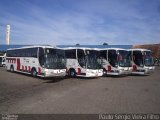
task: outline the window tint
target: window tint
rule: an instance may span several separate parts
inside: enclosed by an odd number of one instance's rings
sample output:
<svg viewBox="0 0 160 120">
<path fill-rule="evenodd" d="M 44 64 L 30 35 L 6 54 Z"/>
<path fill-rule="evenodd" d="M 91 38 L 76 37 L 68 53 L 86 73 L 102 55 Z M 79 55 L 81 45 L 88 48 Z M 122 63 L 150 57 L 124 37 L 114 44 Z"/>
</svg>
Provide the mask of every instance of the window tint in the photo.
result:
<svg viewBox="0 0 160 120">
<path fill-rule="evenodd" d="M 85 56 L 84 51 L 85 50 L 77 49 L 77 54 L 79 65 L 84 68 L 86 64 Z"/>
<path fill-rule="evenodd" d="M 114 67 L 117 67 L 118 63 L 117 59 L 117 55 L 116 50 L 108 50 L 108 60 L 110 64 Z"/>
<path fill-rule="evenodd" d="M 39 62 L 41 66 L 44 65 L 44 49 L 43 48 L 39 48 Z"/>
<path fill-rule="evenodd" d="M 67 58 L 76 59 L 76 49 L 73 49 L 69 50 L 65 50 L 66 59 Z"/>
<path fill-rule="evenodd" d="M 132 61 L 132 53 L 133 52 L 129 51 L 129 56 Z"/>
<path fill-rule="evenodd" d="M 37 57 L 37 52 L 38 48 L 27 48 L 25 49 L 20 49 L 12 50 L 8 50 L 6 56 L 9 57 Z"/>
<path fill-rule="evenodd" d="M 141 66 L 143 66 L 143 56 L 141 51 L 133 51 L 133 61 L 134 61 L 136 65 Z"/>
<path fill-rule="evenodd" d="M 106 50 L 102 50 L 101 52 L 100 50 L 100 57 L 104 57 L 102 58 L 107 59 L 107 51 Z"/>
<path fill-rule="evenodd" d="M 85 50 L 77 49 L 77 54 L 78 58 L 81 58 L 85 56 L 84 51 Z"/>
</svg>

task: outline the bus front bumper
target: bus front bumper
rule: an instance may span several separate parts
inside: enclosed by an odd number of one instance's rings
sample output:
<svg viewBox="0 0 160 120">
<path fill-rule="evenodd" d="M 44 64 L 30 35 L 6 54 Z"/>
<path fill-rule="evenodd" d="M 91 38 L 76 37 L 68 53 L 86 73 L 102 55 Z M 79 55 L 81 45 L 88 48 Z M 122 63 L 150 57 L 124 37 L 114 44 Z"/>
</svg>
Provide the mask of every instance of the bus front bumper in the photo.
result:
<svg viewBox="0 0 160 120">
<path fill-rule="evenodd" d="M 103 69 L 96 70 L 92 70 L 88 69 L 87 68 L 85 77 L 98 77 L 103 76 Z"/>
<path fill-rule="evenodd" d="M 55 69 L 57 70 L 50 70 L 48 69 L 44 71 L 44 77 L 62 77 L 66 76 L 66 69 L 60 69 L 62 70 Z"/>
<path fill-rule="evenodd" d="M 107 71 L 107 73 L 105 74 L 110 75 L 120 76 L 123 75 L 128 75 L 132 73 L 132 69 L 126 69 L 128 70 L 122 69 L 117 70 Z"/>
<path fill-rule="evenodd" d="M 148 75 L 154 72 L 154 68 L 149 68 L 141 70 L 132 71 L 132 74 L 143 75 Z"/>
</svg>

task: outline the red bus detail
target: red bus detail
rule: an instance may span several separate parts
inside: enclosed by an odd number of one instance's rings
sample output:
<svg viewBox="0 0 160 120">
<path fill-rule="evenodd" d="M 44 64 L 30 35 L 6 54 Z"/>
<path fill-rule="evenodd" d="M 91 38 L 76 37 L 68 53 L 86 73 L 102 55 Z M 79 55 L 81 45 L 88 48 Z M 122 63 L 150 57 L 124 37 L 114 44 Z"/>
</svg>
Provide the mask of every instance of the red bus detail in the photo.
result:
<svg viewBox="0 0 160 120">
<path fill-rule="evenodd" d="M 137 70 L 137 66 L 135 65 L 133 65 L 133 71 L 136 71 Z"/>
<path fill-rule="evenodd" d="M 17 70 L 20 70 L 20 59 L 17 59 Z"/>
<path fill-rule="evenodd" d="M 79 67 L 78 69 L 78 75 L 82 74 L 81 73 L 81 69 Z"/>
<path fill-rule="evenodd" d="M 30 72 L 31 71 L 31 67 L 29 65 L 28 67 L 28 71 Z"/>
<path fill-rule="evenodd" d="M 111 72 L 111 66 L 108 66 L 108 71 Z"/>
<path fill-rule="evenodd" d="M 41 74 L 41 69 L 42 68 L 38 67 L 38 74 Z"/>
</svg>

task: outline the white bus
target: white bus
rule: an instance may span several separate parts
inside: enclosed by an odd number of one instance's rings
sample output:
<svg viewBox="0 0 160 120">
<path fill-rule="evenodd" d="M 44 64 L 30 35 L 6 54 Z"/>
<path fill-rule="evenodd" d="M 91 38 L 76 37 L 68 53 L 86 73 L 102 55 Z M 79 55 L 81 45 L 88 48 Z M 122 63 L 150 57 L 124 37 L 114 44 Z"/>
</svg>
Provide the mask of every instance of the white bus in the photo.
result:
<svg viewBox="0 0 160 120">
<path fill-rule="evenodd" d="M 154 61 L 152 56 L 152 52 L 150 50 L 144 49 L 131 49 L 129 50 L 132 62 L 132 65 L 133 69 L 132 74 L 139 74 L 143 75 L 151 73 L 155 69 L 154 65 Z"/>
<path fill-rule="evenodd" d="M 4 54 L 5 55 L 1 55 L 0 58 L 0 66 L 5 66 L 6 64 L 6 55 Z"/>
<path fill-rule="evenodd" d="M 102 76 L 103 74 L 103 70 L 101 64 L 99 64 L 98 59 L 99 61 L 98 54 L 99 56 L 99 51 L 97 51 L 93 49 L 89 48 L 74 47 L 70 47 L 68 48 L 64 48 L 66 57 L 67 59 L 66 65 L 67 69 L 67 72 L 70 77 L 80 76 L 81 77 L 95 77 Z"/>
<path fill-rule="evenodd" d="M 65 54 L 64 50 L 55 47 L 47 46 L 30 46 L 26 47 L 12 49 L 8 49 L 6 55 L 6 68 L 12 72 L 17 71 L 15 72 L 20 72 L 28 74 L 30 74 L 34 77 L 38 76 L 43 77 L 53 77 L 58 76 L 62 77 L 66 75 L 66 63 Z"/>
<path fill-rule="evenodd" d="M 127 50 L 119 48 L 103 48 L 105 49 L 100 49 L 100 56 L 102 57 L 103 61 L 102 63 L 103 65 L 104 74 L 109 75 L 114 75 L 118 76 L 119 75 L 123 75 L 130 74 L 132 71 L 131 62 L 130 58 L 129 53 Z"/>
</svg>

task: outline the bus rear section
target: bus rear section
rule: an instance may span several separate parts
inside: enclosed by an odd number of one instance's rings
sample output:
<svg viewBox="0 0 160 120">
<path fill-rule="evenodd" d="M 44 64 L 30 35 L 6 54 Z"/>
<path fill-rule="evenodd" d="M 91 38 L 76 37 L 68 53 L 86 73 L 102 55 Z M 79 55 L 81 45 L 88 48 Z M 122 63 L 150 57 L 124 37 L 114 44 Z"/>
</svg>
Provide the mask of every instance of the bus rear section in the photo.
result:
<svg viewBox="0 0 160 120">
<path fill-rule="evenodd" d="M 127 50 L 119 48 L 106 48 L 104 49 L 100 49 L 100 55 L 103 60 L 102 62 L 104 71 L 104 74 L 109 75 L 113 75 L 117 76 L 122 75 L 126 75 L 131 74 L 132 70 L 130 56 L 129 57 L 129 52 Z"/>
<path fill-rule="evenodd" d="M 30 74 L 34 77 L 38 76 L 43 77 L 55 77 L 57 76 L 62 77 L 66 75 L 66 63 L 65 54 L 63 50 L 59 49 L 49 46 L 28 46 L 30 47 L 25 47 L 13 49 L 9 49 L 7 50 L 6 65 L 8 71 L 14 72 L 14 71 L 23 73 Z"/>
<path fill-rule="evenodd" d="M 66 64 L 67 70 L 67 72 L 70 77 L 75 77 L 77 76 L 82 77 L 98 77 L 103 75 L 103 71 L 102 67 L 98 62 L 98 51 L 94 50 L 95 49 L 85 48 L 79 48 L 81 47 L 77 48 L 72 47 L 70 48 L 63 48 L 65 49 L 65 53 L 67 60 Z"/>
<path fill-rule="evenodd" d="M 132 65 L 133 69 L 132 74 L 147 75 L 148 75 L 153 72 L 155 68 L 154 63 L 153 57 L 152 56 L 152 52 L 150 50 L 144 49 L 130 49 L 130 51 L 129 49 L 132 61 Z"/>
<path fill-rule="evenodd" d="M 2 60 L 3 62 L 3 57 L 1 55 L 0 57 L 0 66 L 3 66 Z"/>
<path fill-rule="evenodd" d="M 6 57 L 7 56 L 3 55 L 1 56 L 0 57 L 0 66 L 2 67 L 6 65 Z"/>
</svg>

